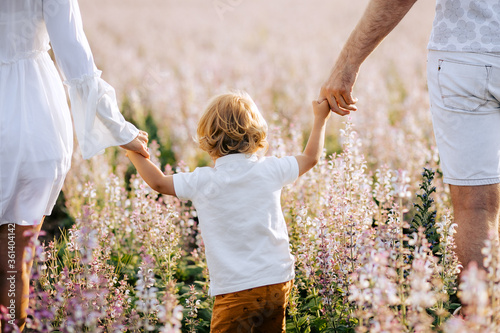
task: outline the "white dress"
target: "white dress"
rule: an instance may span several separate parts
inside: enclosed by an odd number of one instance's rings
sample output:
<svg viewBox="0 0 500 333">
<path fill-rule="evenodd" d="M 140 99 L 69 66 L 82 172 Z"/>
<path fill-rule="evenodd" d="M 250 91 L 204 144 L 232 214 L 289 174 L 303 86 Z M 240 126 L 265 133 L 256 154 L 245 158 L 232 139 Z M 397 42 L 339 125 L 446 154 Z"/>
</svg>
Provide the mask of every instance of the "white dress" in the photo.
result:
<svg viewBox="0 0 500 333">
<path fill-rule="evenodd" d="M 50 41 L 54 50 L 58 66 L 68 88 L 74 125 L 83 158 L 89 158 L 109 146 L 126 144 L 137 136 L 139 129 L 124 120 L 117 105 L 114 89 L 101 79 L 82 28 L 82 23 L 77 0 L 0 0 L 0 224 L 13 223 L 24 225 L 37 225 L 44 215 L 50 214 L 70 166 L 73 144 L 73 130 L 71 117 L 64 88 L 57 70 L 48 53 Z"/>
</svg>

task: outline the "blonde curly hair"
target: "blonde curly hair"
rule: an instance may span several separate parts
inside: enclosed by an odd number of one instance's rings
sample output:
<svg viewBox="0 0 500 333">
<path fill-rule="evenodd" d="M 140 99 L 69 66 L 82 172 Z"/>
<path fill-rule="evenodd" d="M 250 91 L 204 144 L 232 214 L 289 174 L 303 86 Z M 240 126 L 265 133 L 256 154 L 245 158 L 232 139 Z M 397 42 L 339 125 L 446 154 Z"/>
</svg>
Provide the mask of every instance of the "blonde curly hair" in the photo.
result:
<svg viewBox="0 0 500 333">
<path fill-rule="evenodd" d="M 219 95 L 212 98 L 198 123 L 197 134 L 197 141 L 201 149 L 207 152 L 214 159 L 230 154 L 237 153 L 253 154 L 264 148 L 264 152 L 268 149 L 268 144 L 266 140 L 267 132 L 267 124 L 258 109 L 251 97 L 246 92 L 232 92 Z"/>
</svg>

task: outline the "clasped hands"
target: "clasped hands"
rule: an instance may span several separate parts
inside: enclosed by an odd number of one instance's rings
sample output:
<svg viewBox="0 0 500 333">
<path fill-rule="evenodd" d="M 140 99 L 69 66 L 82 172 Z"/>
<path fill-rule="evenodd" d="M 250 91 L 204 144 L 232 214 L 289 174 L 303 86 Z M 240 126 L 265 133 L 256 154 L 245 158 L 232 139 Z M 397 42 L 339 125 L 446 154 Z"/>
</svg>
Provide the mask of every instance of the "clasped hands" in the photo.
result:
<svg viewBox="0 0 500 333">
<path fill-rule="evenodd" d="M 352 96 L 353 87 L 357 77 L 358 68 L 354 67 L 351 67 L 344 63 L 337 63 L 333 68 L 329 78 L 327 80 L 321 87 L 320 94 L 318 98 L 318 103 L 327 100 L 330 106 L 330 110 L 342 116 L 348 115 L 353 111 L 357 110 L 355 104 L 358 100 Z"/>
<path fill-rule="evenodd" d="M 147 145 L 148 143 L 148 133 L 144 131 L 139 131 L 139 134 L 130 142 L 124 145 L 119 146 L 130 151 L 135 152 L 149 159 L 150 156 Z"/>
</svg>

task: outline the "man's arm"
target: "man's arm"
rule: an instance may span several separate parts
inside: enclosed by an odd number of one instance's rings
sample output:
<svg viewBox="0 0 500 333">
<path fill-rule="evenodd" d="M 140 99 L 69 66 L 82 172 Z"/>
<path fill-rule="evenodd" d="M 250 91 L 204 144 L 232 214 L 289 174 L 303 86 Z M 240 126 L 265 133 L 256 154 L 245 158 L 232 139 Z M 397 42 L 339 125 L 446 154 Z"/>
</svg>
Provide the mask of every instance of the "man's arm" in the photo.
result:
<svg viewBox="0 0 500 333">
<path fill-rule="evenodd" d="M 332 69 L 330 76 L 321 88 L 319 100 L 327 99 L 329 103 L 331 110 L 340 115 L 346 115 L 356 110 L 355 104 L 357 100 L 352 97 L 352 89 L 357 77 L 358 72 L 361 65 L 368 56 L 380 43 L 397 25 L 417 0 L 371 0 L 365 12 L 355 28 L 349 37 Z"/>
</svg>

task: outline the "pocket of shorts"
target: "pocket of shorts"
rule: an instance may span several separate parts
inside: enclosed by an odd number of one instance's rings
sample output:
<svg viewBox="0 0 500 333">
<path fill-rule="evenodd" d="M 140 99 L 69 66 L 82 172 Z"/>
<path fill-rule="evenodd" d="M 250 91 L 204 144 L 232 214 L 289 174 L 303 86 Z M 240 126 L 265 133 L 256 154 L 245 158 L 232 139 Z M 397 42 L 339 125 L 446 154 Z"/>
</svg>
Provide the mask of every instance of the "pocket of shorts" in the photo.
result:
<svg viewBox="0 0 500 333">
<path fill-rule="evenodd" d="M 478 112 L 482 105 L 488 104 L 488 86 L 491 69 L 491 65 L 465 63 L 446 60 L 439 60 L 438 71 L 438 83 L 443 103 L 446 107 L 459 111 L 474 112 Z"/>
</svg>

